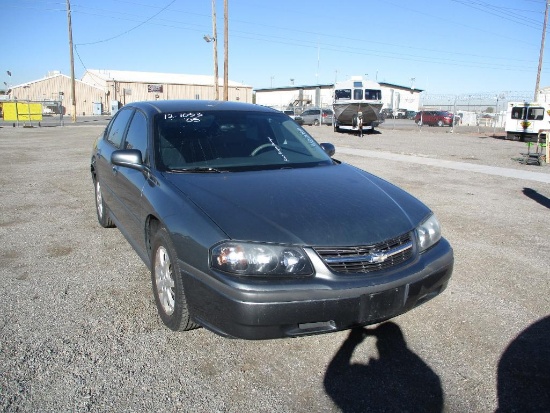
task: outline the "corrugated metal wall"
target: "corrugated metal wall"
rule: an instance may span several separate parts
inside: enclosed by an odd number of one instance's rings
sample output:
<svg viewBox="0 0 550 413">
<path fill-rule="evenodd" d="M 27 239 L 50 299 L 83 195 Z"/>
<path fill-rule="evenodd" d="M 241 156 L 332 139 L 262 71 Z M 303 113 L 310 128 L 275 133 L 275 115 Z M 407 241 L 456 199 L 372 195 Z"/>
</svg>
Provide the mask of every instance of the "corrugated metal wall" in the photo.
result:
<svg viewBox="0 0 550 413">
<path fill-rule="evenodd" d="M 151 84 L 108 81 L 105 90 L 77 81 L 75 87 L 77 116 L 86 115 L 93 115 L 94 102 L 101 102 L 103 106 L 103 111 L 108 113 L 111 100 L 118 100 L 122 105 L 136 101 L 151 100 L 198 99 L 214 99 L 214 85 Z M 53 101 L 59 100 L 60 92 L 64 93 L 62 103 L 66 115 L 71 115 L 72 108 L 71 91 L 71 79 L 64 75 L 60 75 L 32 82 L 26 85 L 13 87 L 10 95 L 12 99 L 23 100 L 28 100 L 36 102 Z M 252 102 L 252 87 L 233 87 L 228 88 L 230 101 Z M 223 87 L 219 86 L 220 99 L 223 95 Z"/>
<path fill-rule="evenodd" d="M 117 100 L 124 104 L 137 101 L 152 100 L 198 99 L 205 100 L 209 100 L 215 98 L 213 85 L 200 85 L 160 84 L 151 84 L 123 82 L 107 81 L 107 87 L 110 93 L 109 100 Z M 230 101 L 240 101 L 250 103 L 252 102 L 252 88 L 248 87 L 230 87 L 228 89 Z M 220 98 L 223 94 L 223 89 L 220 85 L 219 90 Z"/>
<path fill-rule="evenodd" d="M 11 99 L 24 100 L 28 100 L 36 102 L 53 101 L 59 100 L 60 92 L 63 92 L 62 101 L 62 105 L 65 109 L 65 114 L 71 114 L 72 109 L 71 90 L 71 78 L 61 75 L 30 83 L 24 86 L 13 87 L 10 95 Z M 75 88 L 77 115 L 91 115 L 93 111 L 93 102 L 101 102 L 105 103 L 105 94 L 102 90 L 81 82 L 76 82 Z"/>
</svg>

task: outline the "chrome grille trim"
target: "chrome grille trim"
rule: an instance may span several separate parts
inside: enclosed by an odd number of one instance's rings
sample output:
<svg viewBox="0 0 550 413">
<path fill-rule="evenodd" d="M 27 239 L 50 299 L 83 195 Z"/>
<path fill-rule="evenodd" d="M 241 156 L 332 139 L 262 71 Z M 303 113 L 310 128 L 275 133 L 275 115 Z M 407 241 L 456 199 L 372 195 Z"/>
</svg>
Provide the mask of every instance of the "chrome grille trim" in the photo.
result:
<svg viewBox="0 0 550 413">
<path fill-rule="evenodd" d="M 315 247 L 314 249 L 330 269 L 338 273 L 369 273 L 390 268 L 400 264 L 406 261 L 412 257 L 413 249 L 412 234 L 408 233 L 401 236 L 377 244 L 365 246 L 337 247 Z"/>
</svg>

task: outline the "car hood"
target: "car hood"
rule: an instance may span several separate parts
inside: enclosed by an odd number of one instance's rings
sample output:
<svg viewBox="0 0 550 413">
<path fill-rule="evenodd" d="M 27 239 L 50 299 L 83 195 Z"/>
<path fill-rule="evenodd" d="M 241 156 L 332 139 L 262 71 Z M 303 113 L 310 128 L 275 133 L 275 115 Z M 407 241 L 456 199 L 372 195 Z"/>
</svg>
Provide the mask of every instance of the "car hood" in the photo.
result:
<svg viewBox="0 0 550 413">
<path fill-rule="evenodd" d="M 169 173 L 165 175 L 167 179 L 207 214 L 210 218 L 230 239 L 321 246 L 333 246 L 368 245 L 398 236 L 413 229 L 430 214 L 430 210 L 414 197 L 393 185 L 375 176 L 345 164 L 308 168 L 226 173 L 186 174 Z"/>
</svg>

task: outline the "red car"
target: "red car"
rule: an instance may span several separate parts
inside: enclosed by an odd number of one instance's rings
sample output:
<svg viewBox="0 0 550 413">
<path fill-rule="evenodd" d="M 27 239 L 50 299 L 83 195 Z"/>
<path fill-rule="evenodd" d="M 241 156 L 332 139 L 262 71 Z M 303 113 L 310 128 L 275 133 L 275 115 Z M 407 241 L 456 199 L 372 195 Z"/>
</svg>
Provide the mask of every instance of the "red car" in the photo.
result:
<svg viewBox="0 0 550 413">
<path fill-rule="evenodd" d="M 449 112 L 445 111 L 422 111 L 417 113 L 415 117 L 415 121 L 419 126 L 423 125 L 436 126 L 451 126 L 453 123 L 453 114 Z"/>
</svg>

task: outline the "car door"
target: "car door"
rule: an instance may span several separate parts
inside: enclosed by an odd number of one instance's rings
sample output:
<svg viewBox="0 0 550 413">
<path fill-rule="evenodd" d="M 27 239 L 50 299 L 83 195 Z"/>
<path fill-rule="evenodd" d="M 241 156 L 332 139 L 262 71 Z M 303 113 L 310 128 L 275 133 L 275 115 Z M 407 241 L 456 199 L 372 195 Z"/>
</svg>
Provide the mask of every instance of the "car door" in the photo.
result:
<svg viewBox="0 0 550 413">
<path fill-rule="evenodd" d="M 313 110 L 312 113 L 311 119 L 311 123 L 312 125 L 315 124 L 316 121 L 319 122 L 321 121 L 321 111 L 319 110 Z"/>
<path fill-rule="evenodd" d="M 436 120 L 435 121 L 436 116 L 436 112 L 432 111 L 427 111 L 424 115 L 424 123 L 428 125 L 432 125 L 435 124 Z"/>
<path fill-rule="evenodd" d="M 110 123 L 106 131 L 99 149 L 96 153 L 96 173 L 102 188 L 102 194 L 106 204 L 111 212 L 116 221 L 118 218 L 120 208 L 119 207 L 120 202 L 117 194 L 115 190 L 116 182 L 116 175 L 118 172 L 111 163 L 111 156 L 114 151 L 122 148 L 122 143 L 129 121 L 133 115 L 133 109 L 120 109 Z"/>
<path fill-rule="evenodd" d="M 119 209 L 116 211 L 120 229 L 127 236 L 134 247 L 145 250 L 145 237 L 144 228 L 145 214 L 144 201 L 142 197 L 142 191 L 148 180 L 148 173 L 127 167 L 119 166 L 113 166 L 114 175 L 113 184 L 113 190 L 118 197 L 119 202 L 118 205 Z M 148 124 L 146 115 L 139 110 L 135 110 L 124 135 L 122 149 L 135 149 L 141 151 L 143 164 L 149 166 L 151 154 L 148 142 Z"/>
<path fill-rule="evenodd" d="M 309 125 L 311 121 L 312 110 L 307 110 L 303 112 L 301 116 L 304 124 Z"/>
</svg>

